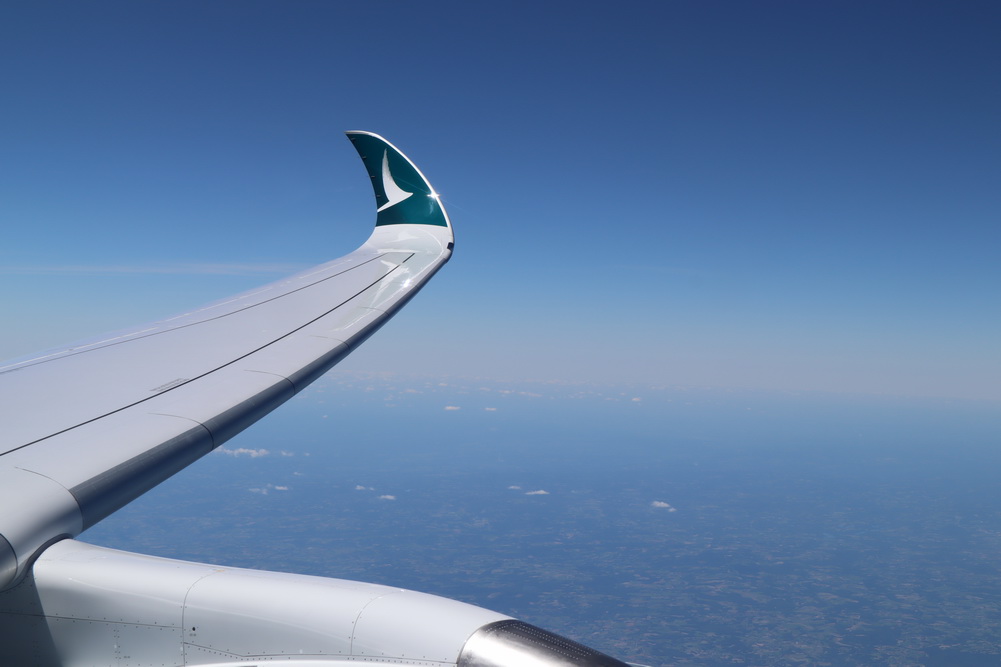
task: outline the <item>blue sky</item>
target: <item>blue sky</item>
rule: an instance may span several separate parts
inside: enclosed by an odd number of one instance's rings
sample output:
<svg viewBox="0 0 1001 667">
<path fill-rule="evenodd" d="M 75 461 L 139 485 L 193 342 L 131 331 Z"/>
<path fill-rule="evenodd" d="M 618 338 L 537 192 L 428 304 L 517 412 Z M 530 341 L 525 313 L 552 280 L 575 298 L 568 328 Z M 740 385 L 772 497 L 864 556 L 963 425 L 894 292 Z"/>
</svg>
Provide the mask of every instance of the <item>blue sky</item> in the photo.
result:
<svg viewBox="0 0 1001 667">
<path fill-rule="evenodd" d="M 165 315 L 345 253 L 364 240 L 375 213 L 365 174 L 342 130 L 366 129 L 382 133 L 412 157 L 443 196 L 457 230 L 456 256 L 425 293 L 342 367 L 517 380 L 585 381 L 1001 399 L 1001 223 L 1001 92 L 997 85 L 1001 10 L 993 3 L 675 2 L 671 3 L 101 2 L 81 3 L 7 3 L 0 11 L 0 148 L 0 250 L 1 356 L 7 357 Z"/>
</svg>

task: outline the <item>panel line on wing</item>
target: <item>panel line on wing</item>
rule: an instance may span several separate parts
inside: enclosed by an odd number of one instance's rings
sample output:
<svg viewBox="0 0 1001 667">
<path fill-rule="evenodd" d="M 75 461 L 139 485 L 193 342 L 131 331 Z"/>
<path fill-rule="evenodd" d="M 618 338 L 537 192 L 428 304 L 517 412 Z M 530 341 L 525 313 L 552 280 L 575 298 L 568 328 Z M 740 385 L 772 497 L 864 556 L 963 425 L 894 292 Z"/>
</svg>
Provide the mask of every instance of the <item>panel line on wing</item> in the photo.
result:
<svg viewBox="0 0 1001 667">
<path fill-rule="evenodd" d="M 163 391 L 123 406 L 61 430 L 12 448 L 0 453 L 0 457 L 12 453 L 87 424 L 91 423 L 154 399 L 180 388 L 245 359 L 277 342 L 289 337 L 340 308 L 384 280 L 399 269 L 416 254 L 412 252 L 398 264 L 377 279 L 343 301 L 301 325 L 248 352 L 225 363 Z M 198 323 L 183 326 L 193 326 Z M 199 322 L 205 322 L 211 320 L 203 320 Z"/>
<path fill-rule="evenodd" d="M 4 367 L 0 367 L 0 374 L 11 372 L 22 368 L 28 368 L 60 359 L 74 356 L 159 335 L 164 334 L 228 317 L 266 304 L 306 289 L 314 287 L 326 281 L 343 275 L 384 257 L 389 253 L 383 252 L 363 262 L 339 272 L 264 300 L 215 316 L 202 319 L 192 323 L 173 326 L 169 328 L 159 330 L 152 328 L 141 331 L 144 335 L 121 336 L 97 342 L 81 348 L 72 348 L 49 355 Z M 412 252 L 401 264 L 412 257 Z"/>
</svg>

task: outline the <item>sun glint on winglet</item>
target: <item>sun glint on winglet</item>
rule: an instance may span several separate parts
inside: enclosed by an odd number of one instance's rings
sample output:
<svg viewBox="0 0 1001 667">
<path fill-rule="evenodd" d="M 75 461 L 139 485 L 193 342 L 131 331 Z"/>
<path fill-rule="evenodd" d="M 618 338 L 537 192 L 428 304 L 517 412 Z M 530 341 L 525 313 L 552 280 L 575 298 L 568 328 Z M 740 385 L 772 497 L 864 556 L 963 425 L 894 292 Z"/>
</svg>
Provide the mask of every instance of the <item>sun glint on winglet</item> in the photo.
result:
<svg viewBox="0 0 1001 667">
<path fill-rule="evenodd" d="M 417 167 L 398 149 L 379 135 L 362 131 L 352 131 L 345 133 L 360 155 L 372 181 L 377 205 L 377 226 L 400 224 L 422 224 L 451 228 L 450 222 L 437 194 Z"/>
</svg>

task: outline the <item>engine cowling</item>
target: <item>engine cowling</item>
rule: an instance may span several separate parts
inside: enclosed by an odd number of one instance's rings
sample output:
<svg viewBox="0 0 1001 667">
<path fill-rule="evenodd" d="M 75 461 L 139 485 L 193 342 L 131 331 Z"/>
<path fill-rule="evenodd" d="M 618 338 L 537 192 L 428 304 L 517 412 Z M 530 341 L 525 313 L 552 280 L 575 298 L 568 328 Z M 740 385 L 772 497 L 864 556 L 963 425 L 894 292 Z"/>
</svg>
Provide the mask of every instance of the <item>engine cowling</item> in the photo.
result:
<svg viewBox="0 0 1001 667">
<path fill-rule="evenodd" d="M 498 613 L 450 599 L 382 585 L 327 578 L 224 567 L 133 554 L 67 539 L 46 548 L 19 585 L 0 595 L 0 641 L 11 664 L 52 665 L 115 664 L 120 665 L 212 665 L 245 664 L 249 660 L 279 660 L 288 665 L 331 666 L 361 663 L 472 667 L 622 667 L 626 664 L 572 641 Z"/>
</svg>

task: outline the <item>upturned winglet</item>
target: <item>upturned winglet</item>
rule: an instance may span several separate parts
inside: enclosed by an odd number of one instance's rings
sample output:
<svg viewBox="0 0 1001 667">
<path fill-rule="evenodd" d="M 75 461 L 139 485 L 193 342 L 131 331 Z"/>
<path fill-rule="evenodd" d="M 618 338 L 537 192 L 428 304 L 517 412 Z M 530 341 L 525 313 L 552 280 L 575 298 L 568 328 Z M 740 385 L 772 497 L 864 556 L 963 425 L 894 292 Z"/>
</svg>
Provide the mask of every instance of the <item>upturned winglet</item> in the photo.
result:
<svg viewBox="0 0 1001 667">
<path fill-rule="evenodd" d="M 351 131 L 346 133 L 362 159 L 371 179 L 377 206 L 377 227 L 400 224 L 414 224 L 438 226 L 451 228 L 449 218 L 432 186 L 412 161 L 388 141 L 376 134 L 363 131 Z"/>
</svg>

